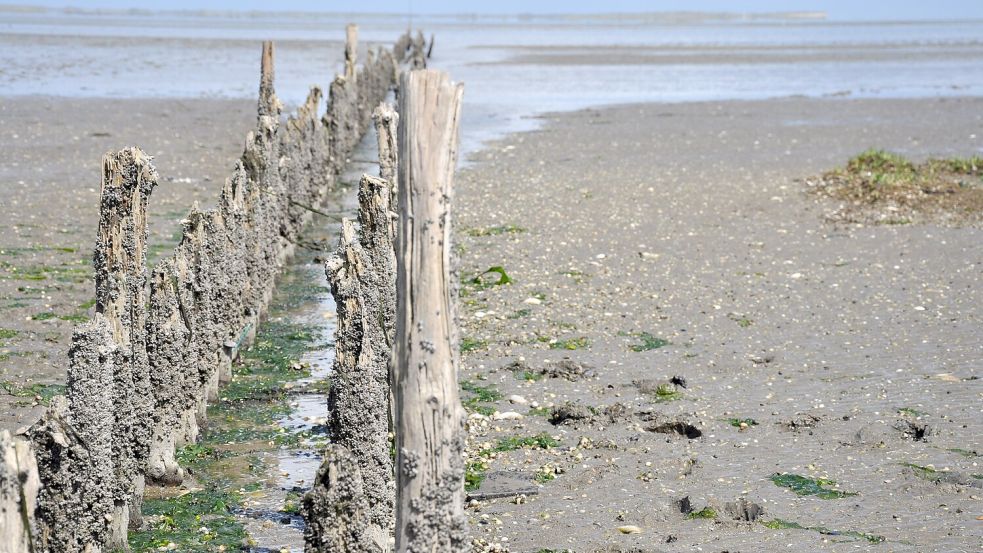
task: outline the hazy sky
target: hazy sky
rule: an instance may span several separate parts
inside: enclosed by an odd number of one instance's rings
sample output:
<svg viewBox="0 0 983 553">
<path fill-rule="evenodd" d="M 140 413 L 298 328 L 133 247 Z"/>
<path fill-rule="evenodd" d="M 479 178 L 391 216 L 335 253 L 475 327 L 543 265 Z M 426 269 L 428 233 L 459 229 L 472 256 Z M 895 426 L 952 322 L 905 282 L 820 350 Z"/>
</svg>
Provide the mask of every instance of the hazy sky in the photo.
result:
<svg viewBox="0 0 983 553">
<path fill-rule="evenodd" d="M 0 2 L 54 7 L 129 8 L 248 10 L 328 11 L 333 12 L 444 13 L 582 13 L 599 12 L 704 11 L 752 12 L 775 11 L 824 10 L 833 19 L 878 19 L 882 20 L 983 18 L 983 0 L 704 0 L 486 0 L 482 1 L 454 0 L 328 0 L 315 1 L 295 0 L 170 0 L 166 2 L 151 2 L 136 0 L 16 0 L 5 2 Z"/>
</svg>

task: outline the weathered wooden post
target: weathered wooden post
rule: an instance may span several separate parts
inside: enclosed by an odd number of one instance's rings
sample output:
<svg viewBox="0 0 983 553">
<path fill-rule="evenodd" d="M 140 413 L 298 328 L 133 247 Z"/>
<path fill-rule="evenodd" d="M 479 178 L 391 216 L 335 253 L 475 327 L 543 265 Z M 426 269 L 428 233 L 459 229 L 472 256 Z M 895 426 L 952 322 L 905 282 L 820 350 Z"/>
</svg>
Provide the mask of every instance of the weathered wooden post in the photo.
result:
<svg viewBox="0 0 983 553">
<path fill-rule="evenodd" d="M 154 401 L 146 349 L 146 315 L 147 293 L 146 244 L 148 232 L 147 207 L 150 195 L 157 184 L 157 174 L 150 157 L 137 148 L 129 148 L 104 156 L 99 230 L 94 259 L 96 295 L 96 312 L 105 316 L 118 347 L 115 366 L 114 401 L 117 428 L 113 432 L 113 456 L 117 479 L 116 502 L 110 546 L 126 548 L 127 526 L 139 526 L 142 519 L 143 474 L 151 440 L 153 424 L 152 415 Z"/>
<path fill-rule="evenodd" d="M 39 489 L 41 485 L 34 453 L 28 441 L 11 435 L 7 430 L 0 430 L 0 553 L 11 553 L 34 552 L 38 546 L 38 529 L 34 518 Z"/>
<path fill-rule="evenodd" d="M 346 29 L 345 62 L 345 78 L 353 82 L 356 76 L 357 54 L 357 46 L 358 26 L 355 24 L 347 24 Z"/>
<path fill-rule="evenodd" d="M 464 510 L 464 413 L 458 394 L 457 367 L 459 358 L 452 305 L 450 253 L 452 179 L 457 159 L 457 137 L 463 85 L 451 83 L 446 73 L 433 70 L 413 70 L 401 75 L 399 105 L 399 224 L 397 254 L 397 295 L 396 336 L 392 372 L 397 457 L 396 474 L 397 489 L 396 552 L 457 551 L 467 550 L 467 525 Z"/>
</svg>

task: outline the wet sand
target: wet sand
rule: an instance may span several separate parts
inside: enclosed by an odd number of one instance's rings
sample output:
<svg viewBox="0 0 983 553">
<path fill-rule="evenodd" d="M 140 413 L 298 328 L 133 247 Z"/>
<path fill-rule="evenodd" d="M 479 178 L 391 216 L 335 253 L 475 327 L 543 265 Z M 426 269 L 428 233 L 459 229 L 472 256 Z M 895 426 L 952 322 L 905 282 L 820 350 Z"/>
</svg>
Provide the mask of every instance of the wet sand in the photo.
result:
<svg viewBox="0 0 983 553">
<path fill-rule="evenodd" d="M 832 227 L 822 217 L 835 207 L 806 194 L 800 180 L 842 163 L 850 156 L 875 145 L 915 157 L 975 154 L 983 145 L 983 100 L 792 100 L 634 105 L 545 117 L 542 130 L 510 136 L 471 156 L 469 166 L 459 173 L 455 224 L 465 277 L 502 265 L 515 283 L 481 290 L 469 285 L 462 301 L 463 330 L 470 348 L 461 378 L 546 407 L 570 401 L 590 408 L 586 419 L 555 426 L 523 404 L 500 399 L 483 405 L 524 415 L 521 420 L 472 421 L 472 448 L 507 437 L 550 433 L 562 443 L 559 448 L 502 453 L 489 461 L 489 471 L 561 472 L 520 505 L 507 497 L 470 507 L 473 535 L 518 551 L 556 550 L 687 551 L 695 547 L 724 550 L 857 550 L 870 545 L 848 531 L 885 537 L 884 551 L 956 551 L 976 548 L 981 538 L 979 475 L 982 391 L 979 378 L 983 242 L 980 229 L 925 226 Z M 3 341 L 0 382 L 62 384 L 74 317 L 88 316 L 92 290 L 89 260 L 94 235 L 101 154 L 134 143 L 154 154 L 163 182 L 152 198 L 151 243 L 167 252 L 192 201 L 211 202 L 238 153 L 255 111 L 251 101 L 17 99 L 2 99 L 3 205 L 0 287 L 4 319 L 0 327 L 18 332 Z M 778 471 L 837 480 L 840 489 L 860 495 L 828 500 L 797 496 L 767 479 Z M 532 374 L 563 356 L 592 366 L 593 379 L 523 381 L 501 367 L 522 358 Z M 840 531 L 836 536 L 730 521 L 723 504 L 743 496 L 765 508 L 764 520 L 782 520 Z M 0 424 L 11 429 L 29 423 L 39 412 L 31 397 L 0 395 Z M 703 433 L 695 439 L 649 431 L 661 414 L 682 419 Z M 657 402 L 645 380 L 661 382 L 673 376 L 686 378 L 677 400 Z M 689 519 L 669 506 L 672 499 L 688 495 L 696 510 L 713 506 L 718 520 Z M 932 482 L 903 462 L 968 476 L 968 480 Z M 649 351 L 631 351 L 643 332 L 672 343 Z M 730 418 L 753 418 L 758 424 L 742 431 L 728 424 Z M 522 232 L 484 232 L 513 224 Z M 578 349 L 551 349 L 551 339 Z"/>
<path fill-rule="evenodd" d="M 59 390 L 48 385 L 63 385 L 73 325 L 91 315 L 94 295 L 91 261 L 96 231 L 102 154 L 136 144 L 154 157 L 162 182 L 152 195 L 149 245 L 151 261 L 170 251 L 180 236 L 180 223 L 194 202 L 210 207 L 241 152 L 246 133 L 252 128 L 256 102 L 237 100 L 119 100 L 16 97 L 0 99 L 0 145 L 5 153 L 0 169 L 0 201 L 4 215 L 0 223 L 0 306 L 4 336 L 0 341 L 0 382 L 16 388 L 22 397 L 0 393 L 0 427 L 13 430 L 32 422 L 42 410 L 25 386 L 41 385 L 41 397 Z"/>
<path fill-rule="evenodd" d="M 479 153 L 457 179 L 456 230 L 464 283 L 462 335 L 468 350 L 462 380 L 499 391 L 503 399 L 476 404 L 523 419 L 472 417 L 471 460 L 503 438 L 547 433 L 561 441 L 559 447 L 483 454 L 489 470 L 540 474 L 539 494 L 518 502 L 512 497 L 478 502 L 470 507 L 473 535 L 516 551 L 736 551 L 971 551 L 981 544 L 981 462 L 983 424 L 980 344 L 983 340 L 983 229 L 922 225 L 834 227 L 823 220 L 835 206 L 806 193 L 802 179 L 841 164 L 869 146 L 897 151 L 915 158 L 980 154 L 983 99 L 919 100 L 792 100 L 636 105 L 548 116 L 542 130 L 512 136 Z M 833 488 L 851 494 L 834 500 L 797 495 L 769 480 L 774 473 L 834 480 Z M 590 366 L 588 378 L 529 378 L 564 357 Z M 503 266 L 514 283 L 485 289 L 468 283 L 473 276 L 493 266 Z M 755 523 L 734 521 L 725 505 L 742 497 L 765 510 Z M 698 513 L 709 505 L 716 516 L 690 519 L 671 504 L 686 495 Z M 573 402 L 565 423 L 550 424 L 548 407 Z M 790 523 L 827 529 L 826 535 L 814 530 L 772 528 Z M 744 430 L 729 419 L 754 419 Z M 660 428 L 667 417 L 685 424 Z M 522 360 L 516 373 L 504 367 Z M 668 384 L 674 376 L 686 386 Z"/>
</svg>

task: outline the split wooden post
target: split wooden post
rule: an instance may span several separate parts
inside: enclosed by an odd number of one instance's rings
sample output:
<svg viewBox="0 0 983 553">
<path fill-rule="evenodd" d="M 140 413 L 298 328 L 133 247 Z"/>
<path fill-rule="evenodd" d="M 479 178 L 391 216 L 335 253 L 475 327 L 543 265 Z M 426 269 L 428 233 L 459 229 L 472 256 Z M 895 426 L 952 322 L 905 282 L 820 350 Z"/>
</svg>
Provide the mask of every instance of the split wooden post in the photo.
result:
<svg viewBox="0 0 983 553">
<path fill-rule="evenodd" d="M 464 475 L 465 417 L 458 393 L 457 369 L 459 357 L 452 299 L 450 252 L 452 179 L 457 159 L 458 131 L 463 85 L 451 83 L 446 73 L 434 70 L 416 70 L 403 73 L 400 81 L 398 138 L 399 224 L 397 255 L 397 308 L 392 377 L 397 454 L 396 477 L 397 488 L 396 551 L 462 551 L 467 549 L 467 525 L 464 510 Z"/>
</svg>

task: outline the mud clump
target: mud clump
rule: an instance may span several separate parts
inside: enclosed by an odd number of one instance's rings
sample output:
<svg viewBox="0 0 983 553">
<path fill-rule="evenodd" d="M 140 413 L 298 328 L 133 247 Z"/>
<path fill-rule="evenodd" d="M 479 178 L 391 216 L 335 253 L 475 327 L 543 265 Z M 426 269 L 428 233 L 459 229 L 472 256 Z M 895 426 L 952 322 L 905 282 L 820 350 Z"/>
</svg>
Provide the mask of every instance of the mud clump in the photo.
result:
<svg viewBox="0 0 983 553">
<path fill-rule="evenodd" d="M 904 419 L 899 419 L 892 427 L 899 431 L 904 438 L 915 441 L 928 441 L 929 437 L 935 434 L 935 429 L 930 425 Z"/>
<path fill-rule="evenodd" d="M 626 422 L 632 420 L 631 408 L 623 403 L 619 402 L 606 407 L 603 411 L 603 414 L 607 417 L 608 421 L 613 424 L 620 422 Z"/>
<path fill-rule="evenodd" d="M 672 419 L 657 413 L 646 412 L 640 414 L 640 418 L 647 423 L 644 427 L 645 431 L 664 434 L 683 436 L 689 439 L 696 439 L 702 436 L 702 431 L 694 425 L 682 420 Z"/>
<path fill-rule="evenodd" d="M 749 501 L 746 498 L 742 497 L 733 502 L 727 502 L 724 506 L 724 511 L 734 520 L 745 522 L 753 522 L 759 519 L 764 513 L 764 509 L 759 504 Z"/>
<path fill-rule="evenodd" d="M 562 405 L 553 407 L 549 416 L 549 422 L 554 425 L 565 425 L 574 424 L 583 421 L 588 421 L 592 420 L 594 414 L 589 407 L 579 404 L 571 402 L 567 402 Z"/>
<path fill-rule="evenodd" d="M 807 431 L 811 431 L 818 426 L 822 419 L 819 416 L 808 413 L 798 413 L 792 418 L 780 424 L 786 429 L 793 432 Z"/>
<path fill-rule="evenodd" d="M 596 374 L 592 366 L 587 364 L 575 361 L 569 358 L 565 358 L 561 360 L 548 362 L 541 370 L 541 374 L 549 378 L 562 378 L 572 382 L 576 382 L 585 379 L 595 378 Z"/>
</svg>

